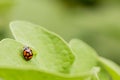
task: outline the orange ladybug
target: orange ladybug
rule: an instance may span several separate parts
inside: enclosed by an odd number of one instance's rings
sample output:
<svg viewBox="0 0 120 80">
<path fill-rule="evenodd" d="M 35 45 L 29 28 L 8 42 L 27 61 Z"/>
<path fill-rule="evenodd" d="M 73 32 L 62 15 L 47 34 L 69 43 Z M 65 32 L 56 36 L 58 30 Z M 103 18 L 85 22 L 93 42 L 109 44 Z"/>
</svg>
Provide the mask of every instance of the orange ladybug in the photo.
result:
<svg viewBox="0 0 120 80">
<path fill-rule="evenodd" d="M 24 57 L 27 61 L 31 59 L 32 59 L 33 55 L 32 51 L 29 47 L 25 47 L 23 51 L 23 55 Z"/>
</svg>

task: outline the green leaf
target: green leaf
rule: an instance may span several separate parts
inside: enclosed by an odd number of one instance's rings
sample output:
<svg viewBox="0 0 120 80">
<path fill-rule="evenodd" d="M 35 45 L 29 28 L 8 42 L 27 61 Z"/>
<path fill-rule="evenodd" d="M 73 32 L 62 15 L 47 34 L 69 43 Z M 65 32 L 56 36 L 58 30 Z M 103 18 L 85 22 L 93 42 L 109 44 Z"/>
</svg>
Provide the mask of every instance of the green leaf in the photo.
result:
<svg viewBox="0 0 120 80">
<path fill-rule="evenodd" d="M 36 57 L 36 56 L 29 61 L 27 61 L 24 59 L 22 54 L 23 50 L 23 44 L 20 43 L 15 41 L 16 40 L 9 39 L 5 39 L 0 42 L 0 49 L 1 53 L 0 54 L 0 79 L 5 80 L 91 80 L 90 77 L 89 73 L 86 75 L 72 76 L 68 74 L 63 74 L 51 73 L 48 71 L 41 70 L 39 62 L 37 61 L 35 57 Z"/>
<path fill-rule="evenodd" d="M 71 70 L 71 74 L 75 75 L 78 74 L 76 75 L 86 73 L 92 69 L 93 67 L 97 65 L 97 55 L 95 51 L 85 43 L 83 41 L 76 39 L 74 39 L 70 41 L 70 45 L 75 55 L 75 61 L 73 65 Z"/>
<path fill-rule="evenodd" d="M 65 79 L 59 76 L 54 75 L 47 73 L 46 73 L 39 71 L 29 70 L 25 70 L 21 69 L 23 70 L 17 69 L 6 69 L 2 68 L 4 69 L 0 69 L 0 80 L 57 80 L 55 79 L 59 80 L 63 79 L 61 80 L 65 80 Z"/>
<path fill-rule="evenodd" d="M 29 61 L 26 61 L 23 56 L 23 47 L 24 45 L 20 43 L 15 41 L 16 40 L 9 39 L 5 39 L 1 41 L 0 44 L 0 68 L 9 68 L 20 69 L 24 69 L 22 68 L 27 69 L 32 69 L 30 68 L 37 70 L 35 69 L 39 70 L 40 69 L 39 65 L 40 67 L 40 64 L 37 64 L 40 62 L 36 61 L 36 56 L 32 56 L 34 57 Z M 33 53 L 35 53 L 34 50 Z"/>
<path fill-rule="evenodd" d="M 100 80 L 111 80 L 111 77 L 107 71 L 99 64 L 98 66 L 100 67 L 100 72 L 98 74 Z"/>
<path fill-rule="evenodd" d="M 98 74 L 100 71 L 100 67 L 93 67 L 92 72 L 91 70 L 92 77 L 91 75 L 91 80 L 100 80 Z"/>
<path fill-rule="evenodd" d="M 64 77 L 63 78 L 63 74 L 62 77 L 60 74 L 59 76 L 57 75 L 44 72 L 40 71 L 29 70 L 25 70 L 11 69 L 0 69 L 0 73 L 1 71 L 0 76 L 0 80 L 90 80 L 90 79 L 86 77 L 86 79 L 85 79 L 82 77 L 66 77 L 68 76 Z"/>
<path fill-rule="evenodd" d="M 109 73 L 113 79 L 114 80 L 120 80 L 120 66 L 119 66 L 113 62 L 109 60 L 102 57 L 100 57 L 99 60 L 103 66 Z"/>
<path fill-rule="evenodd" d="M 0 42 L 0 52 L 1 50 L 0 55 L 0 80 L 80 80 L 78 79 L 83 80 L 90 80 L 89 77 L 89 75 L 83 75 L 75 77 L 72 76 L 68 74 L 60 74 L 54 73 L 47 71 L 41 70 L 41 68 L 39 62 L 39 60 L 38 62 L 35 55 L 30 61 L 26 61 L 23 57 L 23 44 L 20 43 L 14 40 L 10 39 L 5 39 Z M 33 52 L 34 54 L 34 51 Z"/>
<path fill-rule="evenodd" d="M 71 50 L 65 41 L 62 39 L 57 35 L 56 34 L 49 31 L 45 29 L 38 25 L 33 24 L 28 22 L 22 21 L 13 21 L 15 22 L 11 22 L 10 27 L 15 38 L 15 39 L 23 44 L 31 47 L 37 51 L 36 57 L 35 58 L 37 63 L 38 61 L 39 68 L 40 68 L 47 71 L 61 73 L 69 73 L 69 69 L 70 69 L 72 64 L 74 60 L 74 55 L 73 55 Z"/>
</svg>

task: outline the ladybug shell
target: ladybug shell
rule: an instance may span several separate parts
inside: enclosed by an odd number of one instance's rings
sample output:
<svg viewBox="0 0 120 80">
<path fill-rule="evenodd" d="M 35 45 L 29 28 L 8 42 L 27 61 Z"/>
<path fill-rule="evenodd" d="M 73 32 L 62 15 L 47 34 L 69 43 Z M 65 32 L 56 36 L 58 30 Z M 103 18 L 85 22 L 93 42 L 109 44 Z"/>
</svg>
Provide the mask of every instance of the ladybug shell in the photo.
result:
<svg viewBox="0 0 120 80">
<path fill-rule="evenodd" d="M 25 47 L 23 53 L 24 58 L 28 61 L 29 60 L 33 57 L 33 55 L 32 51 L 29 47 Z"/>
</svg>

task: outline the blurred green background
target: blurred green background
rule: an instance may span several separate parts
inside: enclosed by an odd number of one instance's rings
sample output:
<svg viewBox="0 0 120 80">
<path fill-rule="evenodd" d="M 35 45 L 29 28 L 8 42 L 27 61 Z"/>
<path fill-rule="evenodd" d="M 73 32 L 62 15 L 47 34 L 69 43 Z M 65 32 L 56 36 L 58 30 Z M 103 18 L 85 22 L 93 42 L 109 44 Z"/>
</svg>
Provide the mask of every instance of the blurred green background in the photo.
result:
<svg viewBox="0 0 120 80">
<path fill-rule="evenodd" d="M 32 22 L 36 24 L 38 24 L 58 34 L 64 38 L 65 40 L 69 42 L 72 38 L 78 38 L 85 41 L 87 43 L 95 49 L 99 54 L 100 55 L 110 59 L 114 61 L 119 64 L 120 64 L 120 1 L 118 0 L 0 0 L 0 40 L 4 38 L 9 37 L 13 38 L 9 29 L 9 22 L 15 20 L 23 20 Z"/>
</svg>

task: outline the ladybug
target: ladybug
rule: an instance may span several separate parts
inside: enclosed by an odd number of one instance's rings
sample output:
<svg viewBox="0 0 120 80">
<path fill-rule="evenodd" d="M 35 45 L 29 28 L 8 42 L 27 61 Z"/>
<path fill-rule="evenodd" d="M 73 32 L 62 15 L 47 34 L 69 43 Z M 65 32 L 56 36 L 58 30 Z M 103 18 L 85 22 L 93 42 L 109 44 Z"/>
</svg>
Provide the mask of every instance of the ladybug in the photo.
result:
<svg viewBox="0 0 120 80">
<path fill-rule="evenodd" d="M 33 55 L 32 50 L 28 47 L 24 47 L 23 54 L 24 58 L 28 61 L 28 60 L 32 59 Z"/>
</svg>

